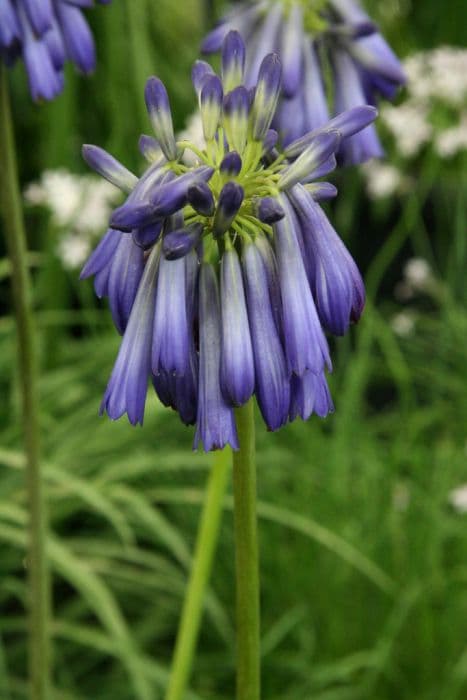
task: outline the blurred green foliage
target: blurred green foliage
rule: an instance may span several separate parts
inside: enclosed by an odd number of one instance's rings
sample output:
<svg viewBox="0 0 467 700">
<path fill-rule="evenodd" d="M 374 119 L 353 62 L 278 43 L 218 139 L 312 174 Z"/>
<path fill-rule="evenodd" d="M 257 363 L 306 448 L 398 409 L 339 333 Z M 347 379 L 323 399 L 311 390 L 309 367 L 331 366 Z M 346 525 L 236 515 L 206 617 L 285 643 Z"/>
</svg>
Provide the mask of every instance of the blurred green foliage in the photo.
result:
<svg viewBox="0 0 467 700">
<path fill-rule="evenodd" d="M 334 346 L 335 371 L 330 381 L 337 412 L 325 421 L 296 422 L 276 434 L 266 434 L 258 422 L 264 700 L 461 700 L 467 696 L 467 517 L 450 506 L 450 491 L 467 481 L 466 400 L 467 333 L 465 156 L 448 166 L 428 152 L 414 165 L 417 188 L 405 197 L 370 203 L 354 170 L 335 176 L 341 192 L 332 212 L 334 222 L 365 271 L 370 300 L 360 326 Z M 51 532 L 49 554 L 54 574 L 55 681 L 59 700 L 149 700 L 163 697 L 210 455 L 191 454 L 191 432 L 150 396 L 143 430 L 97 418 L 97 408 L 119 344 L 105 307 L 95 302 L 89 283 L 80 283 L 59 265 L 45 217 L 28 214 L 41 349 L 41 421 Z M 84 172 L 79 153 L 83 141 L 105 146 L 131 168 L 141 167 L 136 146 L 138 135 L 150 127 L 144 111 L 143 87 L 147 74 L 158 73 L 167 84 L 178 128 L 195 105 L 188 74 L 203 31 L 203 7 L 195 0 L 117 0 L 91 14 L 100 60 L 96 74 L 87 82 L 69 71 L 66 91 L 53 105 L 31 106 L 20 66 L 12 73 L 22 182 L 26 184 L 46 168 L 61 167 Z M 0 260 L 3 316 L 0 320 L 0 446 L 0 699 L 26 698 L 25 543 L 26 511 L 14 329 L 9 302 L 8 263 Z M 220 545 L 216 559 L 189 700 L 233 698 L 234 678 L 232 503 L 226 500 Z M 417 49 L 465 42 L 465 8 L 461 0 L 367 2 L 402 57 Z M 436 277 L 432 286 L 409 303 L 416 319 L 414 332 L 404 337 L 395 333 L 389 320 L 401 307 L 392 294 L 405 260 L 415 254 L 429 261 Z"/>
</svg>

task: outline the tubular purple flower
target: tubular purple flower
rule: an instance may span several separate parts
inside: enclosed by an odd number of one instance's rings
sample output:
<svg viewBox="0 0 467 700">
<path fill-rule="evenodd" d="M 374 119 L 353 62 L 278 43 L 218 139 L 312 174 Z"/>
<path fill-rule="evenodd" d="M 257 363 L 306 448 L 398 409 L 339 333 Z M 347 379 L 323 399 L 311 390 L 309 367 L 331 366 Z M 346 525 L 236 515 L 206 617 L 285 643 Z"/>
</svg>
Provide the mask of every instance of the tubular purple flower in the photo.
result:
<svg viewBox="0 0 467 700">
<path fill-rule="evenodd" d="M 301 185 L 296 185 L 290 195 L 298 213 L 303 233 L 303 240 L 308 258 L 309 279 L 321 322 L 325 328 L 335 335 L 342 335 L 347 331 L 351 321 L 359 321 L 365 302 L 365 294 L 363 280 L 350 254 L 333 228 L 322 210 Z"/>
<path fill-rule="evenodd" d="M 333 66 L 335 85 L 335 112 L 340 113 L 366 102 L 357 68 L 348 54 L 336 48 L 333 57 Z M 370 126 L 359 132 L 350 139 L 343 142 L 341 155 L 344 164 L 356 164 L 364 162 L 370 158 L 383 156 L 383 152 L 374 126 Z"/>
<path fill-rule="evenodd" d="M 172 118 L 168 96 L 164 85 L 160 79 L 153 76 L 147 80 L 145 91 L 145 99 L 148 112 L 157 140 L 168 161 L 177 159 L 177 149 L 175 141 Z"/>
<path fill-rule="evenodd" d="M 307 371 L 302 377 L 292 376 L 291 383 L 291 397 L 289 418 L 291 422 L 299 416 L 305 422 L 314 413 L 322 418 L 334 411 L 334 406 L 329 391 L 324 372 L 317 375 Z"/>
<path fill-rule="evenodd" d="M 138 182 L 138 178 L 105 150 L 95 145 L 86 144 L 82 146 L 82 154 L 84 159 L 89 166 L 99 174 L 124 192 L 130 193 L 134 188 Z"/>
<path fill-rule="evenodd" d="M 185 262 L 183 258 L 171 261 L 161 255 L 159 266 L 155 309 L 152 352 L 152 371 L 156 376 L 160 371 L 164 371 L 171 375 L 184 376 L 188 368 L 190 343 L 188 324 L 186 286 L 186 273 Z"/>
<path fill-rule="evenodd" d="M 242 187 L 233 181 L 228 181 L 223 187 L 220 193 L 213 223 L 213 232 L 214 236 L 219 236 L 228 230 L 239 210 L 244 198 L 244 191 Z"/>
<path fill-rule="evenodd" d="M 296 140 L 287 145 L 284 151 L 288 158 L 295 158 L 300 155 L 305 148 L 307 148 L 318 134 L 332 130 L 339 133 L 342 140 L 352 136 L 366 127 L 376 119 L 378 112 L 373 106 L 367 105 L 362 105 L 342 112 L 321 127 L 313 130 Z"/>
<path fill-rule="evenodd" d="M 230 148 L 240 153 L 243 152 L 247 139 L 249 120 L 249 94 L 245 87 L 239 86 L 227 94 L 224 99 L 224 125 L 228 142 Z"/>
<path fill-rule="evenodd" d="M 62 90 L 64 85 L 63 70 L 66 59 L 70 59 L 82 73 L 90 73 L 95 67 L 95 50 L 92 35 L 82 13 L 82 8 L 92 6 L 88 3 L 66 0 L 14 0 L 1 0 L 0 5 L 0 57 L 10 66 L 19 56 L 23 59 L 27 72 L 31 95 L 35 101 L 50 100 L 57 96 Z"/>
<path fill-rule="evenodd" d="M 213 268 L 209 263 L 203 263 L 201 267 L 199 287 L 199 313 L 200 357 L 197 422 L 193 446 L 195 450 L 202 442 L 205 451 L 222 448 L 229 444 L 233 449 L 239 449 L 238 440 L 233 411 L 223 397 L 220 386 L 221 336 L 221 316 L 217 278 Z"/>
<path fill-rule="evenodd" d="M 289 189 L 296 183 L 307 177 L 314 178 L 320 177 L 322 173 L 317 174 L 321 166 L 327 162 L 330 157 L 334 155 L 338 148 L 340 141 L 340 136 L 338 132 L 331 130 L 317 135 L 299 156 L 287 169 L 282 175 L 278 183 L 278 187 L 283 190 Z"/>
<path fill-rule="evenodd" d="M 284 354 L 277 330 L 273 314 L 267 276 L 262 257 L 255 244 L 247 244 L 243 252 L 242 262 L 245 284 L 249 323 L 254 356 L 255 376 L 255 391 L 259 407 L 267 427 L 273 431 L 278 429 L 287 422 L 289 408 L 290 394 L 289 378 Z"/>
<path fill-rule="evenodd" d="M 331 363 L 327 342 L 322 331 L 315 305 L 308 283 L 295 228 L 298 224 L 286 197 L 282 196 L 280 202 L 287 216 L 274 225 L 274 240 L 283 307 L 283 321 L 285 352 L 289 371 L 301 376 L 308 370 L 318 375 L 326 364 L 331 370 Z"/>
<path fill-rule="evenodd" d="M 255 202 L 256 216 L 261 221 L 268 224 L 273 224 L 285 217 L 285 213 L 280 203 L 274 197 L 264 197 Z"/>
<path fill-rule="evenodd" d="M 249 90 L 241 84 L 226 94 L 219 109 L 225 86 L 204 64 L 197 63 L 194 78 L 209 140 L 204 148 L 186 139 L 175 144 L 176 158 L 167 161 L 155 140 L 144 136 L 139 147 L 151 165 L 138 180 L 109 155 L 91 146 L 83 150 L 90 164 L 127 193 L 127 200 L 111 214 L 111 229 L 83 269 L 82 277 L 95 274 L 96 293 L 108 296 L 116 324 L 126 335 L 103 405 L 114 418 L 126 412 L 134 423 L 142 419 L 146 386 L 142 380 L 151 377 L 160 401 L 176 410 L 184 424 L 196 423 L 195 447 L 202 443 L 206 450 L 238 445 L 232 407 L 245 403 L 254 392 L 268 429 L 275 430 L 297 416 L 325 415 L 333 408 L 324 376 L 325 365 L 330 369 L 329 351 L 322 326 L 341 334 L 362 312 L 365 292 L 357 268 L 316 202 L 336 195 L 333 184 L 314 181 L 334 168 L 341 138 L 353 134 L 373 120 L 376 111 L 361 106 L 308 133 L 283 150 L 277 132 L 268 128 L 280 82 L 280 61 L 269 55 L 262 64 L 259 87 Z M 238 35 L 229 35 L 223 55 L 225 80 L 239 70 L 243 55 Z M 148 326 L 146 305 L 143 310 L 144 330 L 135 319 L 140 300 L 135 288 L 150 290 L 152 317 Z M 152 80 L 150 105 L 159 104 L 168 115 L 168 99 L 157 79 Z M 183 158 L 185 148 L 197 154 L 202 165 L 192 165 Z M 158 258 L 150 283 L 145 274 L 156 250 Z M 207 114 L 215 102 L 216 115 Z"/>
<path fill-rule="evenodd" d="M 144 134 L 141 135 L 139 140 L 138 145 L 140 152 L 146 160 L 150 163 L 152 163 L 159 159 L 162 152 L 158 142 L 151 136 Z"/>
<path fill-rule="evenodd" d="M 320 127 L 329 121 L 329 112 L 323 79 L 318 59 L 316 53 L 315 42 L 308 40 L 304 40 L 302 50 L 303 54 L 305 82 L 303 92 L 304 122 L 304 132 Z M 284 144 L 288 143 L 287 137 Z"/>
<path fill-rule="evenodd" d="M 109 297 L 109 303 L 114 324 L 121 335 L 125 330 L 144 270 L 144 254 L 142 249 L 135 244 L 131 234 L 120 234 L 120 239 L 117 247 L 113 255 L 111 265 L 109 270 L 107 290 L 105 295 Z"/>
<path fill-rule="evenodd" d="M 96 60 L 94 42 L 90 29 L 79 8 L 65 2 L 60 2 L 55 4 L 57 15 L 57 19 L 60 26 L 64 44 L 69 58 L 82 73 L 87 74 L 91 73 L 94 69 Z"/>
<path fill-rule="evenodd" d="M 227 92 L 228 92 L 243 83 L 244 70 L 245 66 L 245 46 L 240 34 L 236 31 L 230 31 L 225 37 L 222 48 L 222 81 Z"/>
<path fill-rule="evenodd" d="M 276 54 L 271 54 L 265 57 L 260 67 L 257 86 L 256 87 L 252 110 L 253 118 L 253 137 L 258 140 L 263 140 L 267 133 L 275 113 L 280 92 L 282 71 L 281 64 Z"/>
<path fill-rule="evenodd" d="M 248 317 L 242 277 L 242 271 L 236 250 L 232 248 L 224 252 L 221 263 L 221 299 L 222 321 L 222 351 L 220 377 L 222 392 L 227 401 L 235 406 L 240 406 L 247 402 L 253 393 L 255 382 L 253 352 L 248 321 Z"/>
<path fill-rule="evenodd" d="M 293 97 L 298 90 L 302 77 L 302 53 L 301 48 L 303 40 L 303 8 L 297 3 L 291 6 L 289 15 L 284 26 L 281 38 L 280 53 L 283 66 L 283 91 L 286 98 Z"/>
<path fill-rule="evenodd" d="M 215 135 L 221 119 L 222 110 L 223 92 L 222 82 L 217 75 L 208 75 L 204 79 L 200 94 L 200 108 L 204 135 L 206 142 L 211 141 Z"/>
<path fill-rule="evenodd" d="M 112 420 L 116 420 L 126 413 L 132 425 L 143 422 L 148 379 L 150 374 L 152 334 L 154 313 L 156 275 L 159 255 L 159 250 L 156 246 L 148 259 L 138 292 L 120 348 L 117 359 L 101 404 L 100 413 L 106 412 Z"/>
<path fill-rule="evenodd" d="M 302 3 L 285 0 L 266 0 L 253 3 L 256 13 L 251 13 L 252 3 L 244 2 L 208 36 L 202 46 L 203 51 L 210 52 L 220 50 L 223 31 L 225 36 L 229 30 L 235 29 L 242 33 L 247 46 L 245 76 L 246 87 L 251 88 L 256 84 L 261 62 L 266 54 L 276 52 L 283 64 L 283 84 L 273 123 L 284 145 L 325 124 L 328 120 L 330 105 L 335 94 L 334 115 L 349 106 L 363 105 L 367 102 L 375 103 L 380 96 L 392 99 L 400 86 L 405 83 L 405 76 L 399 61 L 377 30 L 375 25 L 357 3 L 350 0 L 330 0 L 318 3 Z M 369 128 L 364 136 L 349 133 L 350 145 L 343 144 L 344 163 L 352 163 L 381 154 L 375 131 Z M 340 64 L 339 52 L 343 52 L 355 70 L 352 76 L 349 67 L 334 72 L 334 85 L 326 66 Z M 351 80 L 351 92 L 344 101 L 339 95 L 347 80 Z M 352 149 L 352 141 L 364 138 L 363 142 Z"/>
<path fill-rule="evenodd" d="M 196 60 L 193 66 L 191 77 L 194 88 L 196 93 L 199 98 L 205 79 L 209 76 L 213 76 L 215 74 L 211 66 L 207 62 L 200 60 Z"/>
<path fill-rule="evenodd" d="M 213 215 L 215 207 L 215 201 L 210 187 L 204 182 L 200 182 L 190 186 L 187 191 L 187 200 L 196 212 L 204 216 L 209 217 Z"/>
<path fill-rule="evenodd" d="M 203 229 L 203 225 L 199 223 L 195 223 L 187 226 L 181 229 L 170 231 L 164 235 L 162 247 L 166 260 L 176 260 L 188 254 L 199 242 Z"/>
<path fill-rule="evenodd" d="M 236 151 L 231 151 L 226 154 L 220 164 L 219 169 L 222 174 L 229 177 L 233 177 L 237 176 L 240 172 L 242 167 L 242 159 Z"/>
</svg>

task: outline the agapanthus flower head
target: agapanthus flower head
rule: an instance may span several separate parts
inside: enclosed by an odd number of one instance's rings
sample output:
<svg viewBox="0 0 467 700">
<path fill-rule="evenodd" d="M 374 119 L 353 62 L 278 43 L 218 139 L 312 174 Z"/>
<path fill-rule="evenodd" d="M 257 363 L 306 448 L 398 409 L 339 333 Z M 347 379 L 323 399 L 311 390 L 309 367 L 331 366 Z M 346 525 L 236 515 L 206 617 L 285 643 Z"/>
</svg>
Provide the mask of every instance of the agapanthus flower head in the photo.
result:
<svg viewBox="0 0 467 700">
<path fill-rule="evenodd" d="M 150 165 L 139 179 L 102 149 L 85 145 L 83 151 L 87 163 L 127 194 L 125 202 L 112 213 L 110 228 L 82 271 L 82 277 L 94 275 L 97 295 L 108 296 L 115 324 L 124 338 L 101 408 L 114 420 L 127 413 L 131 423 L 143 422 L 147 383 L 150 378 L 161 401 L 177 410 L 185 424 L 196 423 L 195 447 L 202 442 L 205 450 L 238 445 L 233 409 L 247 402 L 254 393 L 267 427 L 273 431 L 298 416 L 325 415 L 333 409 L 324 373 L 332 367 L 324 330 L 341 335 L 360 316 L 364 302 L 363 283 L 353 260 L 318 203 L 337 194 L 330 183 L 314 181 L 335 168 L 335 155 L 347 134 L 357 132 L 375 119 L 376 111 L 372 106 L 359 106 L 289 145 L 285 151 L 276 150 L 277 134 L 270 128 L 281 87 L 281 64 L 276 54 L 269 54 L 262 60 L 254 90 L 244 86 L 244 46 L 238 32 L 230 32 L 223 43 L 222 77 L 217 76 L 207 63 L 197 60 L 192 71 L 206 143 L 204 148 L 175 138 L 167 93 L 160 80 L 153 77 L 147 81 L 145 97 L 156 139 L 146 135 L 140 139 L 140 148 Z M 185 150 L 197 156 L 195 162 L 183 160 Z"/>
<path fill-rule="evenodd" d="M 369 17 L 354 0 L 258 0 L 254 2 L 244 2 L 224 17 L 219 24 L 204 40 L 202 48 L 206 54 L 220 50 L 224 38 L 229 31 L 238 30 L 246 41 L 246 54 L 243 59 L 245 67 L 245 84 L 247 88 L 255 86 L 263 55 L 276 51 L 282 63 L 283 73 L 282 91 L 273 125 L 285 145 L 314 129 L 325 125 L 329 118 L 359 105 L 375 104 L 379 96 L 391 99 L 405 80 L 402 66 Z M 345 164 L 360 163 L 372 157 L 381 156 L 382 150 L 373 125 L 343 141 L 339 156 Z"/>
<path fill-rule="evenodd" d="M 53 99 L 62 91 L 64 83 L 63 71 L 66 60 L 70 60 L 81 73 L 88 74 L 95 68 L 95 50 L 92 35 L 81 9 L 93 6 L 93 0 L 0 0 L 0 56 L 9 66 L 22 57 L 27 71 L 32 98 L 36 101 Z M 102 4 L 107 4 L 112 0 L 96 0 Z"/>
</svg>

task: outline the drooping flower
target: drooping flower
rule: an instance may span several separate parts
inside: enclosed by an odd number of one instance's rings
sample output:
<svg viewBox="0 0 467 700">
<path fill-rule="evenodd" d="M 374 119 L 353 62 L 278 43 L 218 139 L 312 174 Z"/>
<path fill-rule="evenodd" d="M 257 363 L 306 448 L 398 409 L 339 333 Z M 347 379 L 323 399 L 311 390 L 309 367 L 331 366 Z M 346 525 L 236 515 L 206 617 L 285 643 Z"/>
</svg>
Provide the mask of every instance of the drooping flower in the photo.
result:
<svg viewBox="0 0 467 700">
<path fill-rule="evenodd" d="M 270 128 L 281 88 L 281 64 L 276 54 L 266 55 L 260 66 L 254 92 L 244 87 L 244 45 L 238 32 L 229 32 L 222 45 L 222 78 L 206 63 L 198 60 L 193 67 L 193 80 L 202 120 L 205 147 L 175 137 L 167 92 L 158 77 L 148 79 L 145 96 L 156 139 L 145 135 L 140 138 L 140 149 L 150 165 L 139 179 L 106 152 L 95 146 L 83 146 L 83 154 L 89 165 L 128 195 L 123 204 L 112 212 L 110 228 L 85 266 L 81 277 L 95 276 L 96 293 L 109 298 L 115 324 L 124 338 L 101 408 L 114 420 L 126 412 L 132 424 L 143 420 L 147 383 L 151 381 L 162 403 L 177 410 L 183 422 L 196 425 L 194 447 L 202 443 L 206 450 L 238 445 L 233 409 L 255 396 L 268 429 L 275 430 L 296 417 L 326 416 L 333 408 L 324 372 L 332 369 L 325 329 L 340 335 L 360 316 L 364 302 L 363 284 L 355 264 L 318 203 L 337 194 L 332 184 L 314 181 L 335 169 L 337 150 L 348 135 L 367 127 L 377 115 L 373 106 L 358 106 L 288 145 L 285 150 L 277 151 L 278 134 Z M 188 150 L 197 160 L 184 157 Z"/>
<path fill-rule="evenodd" d="M 63 72 L 66 61 L 70 60 L 81 73 L 87 74 L 93 71 L 95 64 L 95 50 L 92 34 L 80 8 L 93 6 L 93 0 L 0 0 L 0 57 L 10 66 L 19 58 L 23 60 L 27 71 L 31 96 L 36 101 L 53 99 L 62 91 L 64 84 Z M 112 0 L 96 0 L 102 4 L 107 4 Z"/>
<path fill-rule="evenodd" d="M 279 55 L 283 66 L 283 81 L 282 92 L 273 124 L 286 146 L 304 134 L 327 123 L 331 113 L 335 116 L 351 108 L 366 104 L 375 104 L 380 96 L 390 100 L 405 82 L 405 75 L 400 63 L 369 17 L 354 0 L 258 0 L 254 2 L 244 2 L 225 16 L 214 30 L 204 40 L 202 49 L 205 53 L 218 52 L 226 35 L 231 30 L 240 31 L 246 43 L 245 72 L 245 85 L 249 88 L 255 86 L 261 61 L 264 55 L 274 51 Z M 356 164 L 381 155 L 382 151 L 374 126 L 370 125 L 342 142 L 339 156 L 344 164 Z"/>
</svg>

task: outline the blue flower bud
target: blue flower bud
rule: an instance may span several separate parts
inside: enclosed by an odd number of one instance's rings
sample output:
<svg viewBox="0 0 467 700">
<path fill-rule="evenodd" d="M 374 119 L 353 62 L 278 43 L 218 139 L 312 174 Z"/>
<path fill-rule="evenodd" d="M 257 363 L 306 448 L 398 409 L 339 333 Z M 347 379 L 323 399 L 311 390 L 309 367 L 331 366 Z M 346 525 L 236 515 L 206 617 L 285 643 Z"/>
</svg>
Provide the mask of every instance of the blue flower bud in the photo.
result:
<svg viewBox="0 0 467 700">
<path fill-rule="evenodd" d="M 274 197 L 263 197 L 265 198 L 258 199 L 256 203 L 256 215 L 260 221 L 268 224 L 272 224 L 282 219 L 286 215 L 280 203 Z"/>
<path fill-rule="evenodd" d="M 200 223 L 194 223 L 181 229 L 170 231 L 165 234 L 162 245 L 163 252 L 167 260 L 176 260 L 188 254 L 196 245 L 199 241 L 203 230 L 203 225 Z"/>
<path fill-rule="evenodd" d="M 245 87 L 241 86 L 236 88 L 227 94 L 224 99 L 224 117 L 223 122 L 230 149 L 235 150 L 242 154 L 246 143 L 248 132 L 249 108 L 250 102 L 248 92 Z"/>
<path fill-rule="evenodd" d="M 220 193 L 213 224 L 213 232 L 214 236 L 219 236 L 228 230 L 239 210 L 244 198 L 244 191 L 242 187 L 235 182 L 231 181 L 225 184 Z"/>
<path fill-rule="evenodd" d="M 127 193 L 131 192 L 138 182 L 138 178 L 120 163 L 112 156 L 103 149 L 94 145 L 86 144 L 82 146 L 82 154 L 84 159 L 89 166 L 106 179 L 120 189 Z"/>
<path fill-rule="evenodd" d="M 200 107 L 204 136 L 207 142 L 211 141 L 214 138 L 221 119 L 222 111 L 223 91 L 222 84 L 218 76 L 212 75 L 205 78 L 200 94 Z"/>
<path fill-rule="evenodd" d="M 239 154 L 235 151 L 231 151 L 225 155 L 219 167 L 221 173 L 226 176 L 233 177 L 237 176 L 240 172 L 242 167 L 242 160 Z"/>
<path fill-rule="evenodd" d="M 148 135 L 142 134 L 139 139 L 138 145 L 140 152 L 143 156 L 148 162 L 152 163 L 161 158 L 162 152 L 159 144 L 156 139 Z"/>
<path fill-rule="evenodd" d="M 270 54 L 264 58 L 259 71 L 258 82 L 256 88 L 252 111 L 253 133 L 253 137 L 258 140 L 263 140 L 265 137 L 269 128 L 276 109 L 281 87 L 281 77 L 282 69 L 279 57 L 275 54 Z"/>
<path fill-rule="evenodd" d="M 202 88 L 206 77 L 209 76 L 215 75 L 215 74 L 211 66 L 207 62 L 200 60 L 196 60 L 193 66 L 191 75 L 192 79 L 192 82 L 196 93 L 199 97 Z"/>
<path fill-rule="evenodd" d="M 243 79 L 245 63 L 245 45 L 238 31 L 230 31 L 225 38 L 222 47 L 222 79 L 225 91 L 227 92 L 233 89 L 243 83 Z"/>
<path fill-rule="evenodd" d="M 288 189 L 298 182 L 310 177 L 317 177 L 316 172 L 321 165 L 327 161 L 337 151 L 340 141 L 340 136 L 338 131 L 332 131 L 321 133 L 316 136 L 311 143 L 291 165 L 282 173 L 278 183 L 278 187 L 283 190 Z"/>
<path fill-rule="evenodd" d="M 187 191 L 187 198 L 188 202 L 196 212 L 202 215 L 208 217 L 213 215 L 215 207 L 215 201 L 210 187 L 205 182 L 199 182 L 189 187 Z"/>
<path fill-rule="evenodd" d="M 145 99 L 148 112 L 154 131 L 163 152 L 168 160 L 175 160 L 177 157 L 177 149 L 174 134 L 172 118 L 168 96 L 164 85 L 161 80 L 156 77 L 150 77 L 147 81 L 145 91 Z"/>
</svg>

